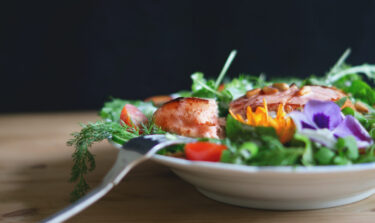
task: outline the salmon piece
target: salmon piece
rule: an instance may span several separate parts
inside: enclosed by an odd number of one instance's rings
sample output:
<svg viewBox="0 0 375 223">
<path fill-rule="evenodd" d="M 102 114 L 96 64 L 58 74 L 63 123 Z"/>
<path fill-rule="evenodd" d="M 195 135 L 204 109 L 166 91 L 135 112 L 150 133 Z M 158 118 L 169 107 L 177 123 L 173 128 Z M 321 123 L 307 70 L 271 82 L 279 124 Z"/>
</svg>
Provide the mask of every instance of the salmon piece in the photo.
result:
<svg viewBox="0 0 375 223">
<path fill-rule="evenodd" d="M 171 96 L 167 95 L 156 95 L 158 96 L 153 96 L 145 99 L 144 101 L 147 102 L 151 101 L 155 106 L 160 106 L 165 103 L 173 99 Z"/>
<path fill-rule="evenodd" d="M 341 98 L 347 96 L 343 92 L 337 89 L 332 87 L 318 86 L 305 86 L 299 89 L 296 85 L 292 84 L 287 90 L 283 91 L 278 91 L 275 93 L 270 94 L 266 94 L 262 91 L 259 91 L 259 93 L 251 95 L 245 95 L 233 101 L 230 105 L 230 109 L 234 114 L 238 114 L 242 116 L 242 117 L 246 117 L 246 110 L 249 105 L 255 112 L 255 108 L 263 106 L 263 100 L 266 100 L 269 111 L 277 111 L 278 105 L 282 102 L 285 106 L 285 111 L 290 112 L 297 109 L 303 108 L 306 103 L 310 100 L 332 101 L 336 101 Z"/>
<path fill-rule="evenodd" d="M 216 101 L 213 99 L 206 99 L 189 97 L 187 98 L 177 98 L 164 104 L 154 112 L 153 119 L 155 124 L 165 131 L 189 137 L 199 137 L 218 138 L 222 137 L 223 133 L 222 127 L 219 123 L 218 108 Z"/>
</svg>

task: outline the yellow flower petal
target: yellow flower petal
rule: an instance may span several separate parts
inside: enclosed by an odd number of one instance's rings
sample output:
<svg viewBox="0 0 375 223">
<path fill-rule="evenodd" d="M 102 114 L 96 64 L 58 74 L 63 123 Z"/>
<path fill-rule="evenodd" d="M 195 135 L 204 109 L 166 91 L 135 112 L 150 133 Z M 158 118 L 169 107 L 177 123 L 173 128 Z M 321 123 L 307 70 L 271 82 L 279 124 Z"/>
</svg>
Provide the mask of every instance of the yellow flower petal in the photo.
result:
<svg viewBox="0 0 375 223">
<path fill-rule="evenodd" d="M 286 113 L 284 110 L 284 104 L 280 103 L 278 107 L 276 118 L 273 118 L 269 115 L 268 110 L 267 103 L 265 99 L 263 99 L 263 107 L 257 107 L 254 113 L 249 105 L 247 108 L 246 113 L 246 121 L 241 115 L 237 115 L 230 111 L 229 111 L 232 116 L 237 120 L 245 124 L 253 126 L 257 126 L 272 127 L 275 129 L 280 141 L 283 143 L 290 141 L 295 131 L 295 125 L 290 117 L 286 117 Z"/>
</svg>

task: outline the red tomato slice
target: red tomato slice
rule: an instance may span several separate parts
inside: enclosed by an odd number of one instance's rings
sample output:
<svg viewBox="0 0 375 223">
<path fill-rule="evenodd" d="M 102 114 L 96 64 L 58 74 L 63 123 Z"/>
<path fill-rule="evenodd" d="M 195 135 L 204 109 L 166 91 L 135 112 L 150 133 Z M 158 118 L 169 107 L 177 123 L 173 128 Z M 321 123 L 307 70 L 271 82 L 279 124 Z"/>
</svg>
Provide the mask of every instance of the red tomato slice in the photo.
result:
<svg viewBox="0 0 375 223">
<path fill-rule="evenodd" d="M 203 142 L 196 142 L 192 143 L 189 143 L 185 145 L 185 154 L 187 158 L 187 159 L 191 160 L 200 161 L 210 161 L 215 162 L 219 161 L 223 150 L 227 149 L 228 148 L 224 145 L 216 144 L 217 143 Z"/>
<path fill-rule="evenodd" d="M 148 120 L 146 116 L 136 107 L 130 104 L 126 104 L 123 108 L 121 112 L 120 119 L 121 120 L 127 125 L 131 127 L 135 127 L 137 130 L 143 124 L 147 124 Z"/>
</svg>

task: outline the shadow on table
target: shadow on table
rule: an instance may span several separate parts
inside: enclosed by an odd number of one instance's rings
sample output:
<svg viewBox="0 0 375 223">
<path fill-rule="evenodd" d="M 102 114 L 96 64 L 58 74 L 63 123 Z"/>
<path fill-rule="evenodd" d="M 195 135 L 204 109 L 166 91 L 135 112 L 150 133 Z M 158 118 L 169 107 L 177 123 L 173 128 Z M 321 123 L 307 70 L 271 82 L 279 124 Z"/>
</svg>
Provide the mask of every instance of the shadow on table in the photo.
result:
<svg viewBox="0 0 375 223">
<path fill-rule="evenodd" d="M 374 202 L 370 199 L 354 204 L 338 208 L 312 211 L 267 211 L 244 208 L 223 204 L 209 199 L 200 194 L 189 184 L 181 180 L 165 167 L 150 161 L 137 167 L 124 179 L 122 183 L 102 199 L 72 219 L 68 222 L 206 222 L 294 222 L 337 221 L 342 218 L 348 220 L 348 215 L 354 211 L 358 212 L 365 211 L 372 214 L 374 210 L 368 210 Z M 72 163 L 70 157 L 36 164 L 27 168 L 19 169 L 15 174 L 19 180 L 15 187 L 5 194 L 0 194 L 1 200 L 9 206 L 19 207 L 21 202 L 23 208 L 1 210 L 0 222 L 33 222 L 38 221 L 54 213 L 69 204 L 69 194 L 74 186 L 68 180 Z M 106 144 L 102 144 L 94 148 L 97 162 L 97 169 L 87 177 L 92 188 L 98 184 L 113 164 L 117 151 Z"/>
</svg>

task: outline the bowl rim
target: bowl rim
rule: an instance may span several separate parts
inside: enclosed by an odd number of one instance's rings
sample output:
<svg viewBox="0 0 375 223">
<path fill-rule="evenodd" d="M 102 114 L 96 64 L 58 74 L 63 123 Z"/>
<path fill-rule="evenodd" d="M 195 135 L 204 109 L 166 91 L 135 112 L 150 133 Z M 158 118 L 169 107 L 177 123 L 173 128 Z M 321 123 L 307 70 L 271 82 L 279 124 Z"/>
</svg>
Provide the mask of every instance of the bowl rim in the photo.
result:
<svg viewBox="0 0 375 223">
<path fill-rule="evenodd" d="M 311 166 L 250 166 L 238 164 L 216 162 L 202 161 L 192 161 L 180 158 L 173 157 L 164 155 L 154 154 L 150 159 L 159 163 L 171 165 L 175 167 L 188 168 L 203 168 L 213 170 L 217 170 L 234 172 L 251 173 L 286 173 L 305 174 L 328 173 L 337 173 L 354 172 L 370 170 L 375 170 L 375 162 L 364 163 L 348 165 L 333 165 Z M 121 145 L 116 143 L 111 140 L 108 140 L 109 143 L 117 149 L 122 149 Z"/>
<path fill-rule="evenodd" d="M 284 173 L 310 174 L 319 173 L 331 173 L 348 172 L 352 172 L 370 170 L 375 170 L 375 162 L 347 165 L 337 165 L 315 166 L 248 166 L 239 164 L 223 163 L 218 162 L 198 161 L 194 161 L 162 155 L 154 154 L 151 159 L 157 162 L 181 167 L 186 168 L 190 167 L 195 168 L 200 168 L 220 170 L 225 171 L 229 171 L 251 173 L 261 172 Z"/>
</svg>

